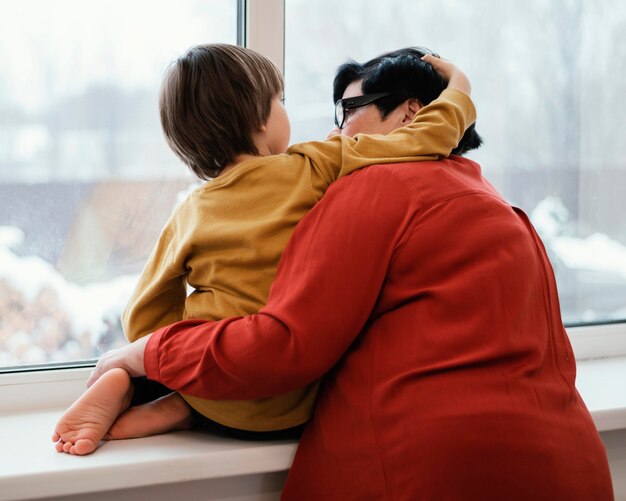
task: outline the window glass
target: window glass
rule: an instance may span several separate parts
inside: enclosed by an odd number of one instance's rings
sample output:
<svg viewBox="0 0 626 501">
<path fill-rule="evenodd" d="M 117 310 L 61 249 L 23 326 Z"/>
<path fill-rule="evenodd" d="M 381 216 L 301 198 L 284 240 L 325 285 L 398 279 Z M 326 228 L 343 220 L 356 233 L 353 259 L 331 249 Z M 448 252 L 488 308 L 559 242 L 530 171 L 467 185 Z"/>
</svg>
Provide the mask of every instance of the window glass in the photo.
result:
<svg viewBox="0 0 626 501">
<path fill-rule="evenodd" d="M 477 129 L 486 141 L 482 148 L 467 155 L 480 162 L 487 177 L 511 203 L 529 213 L 549 252 L 558 281 L 564 322 L 570 325 L 626 319 L 626 120 L 626 2 L 615 0 L 530 0 L 526 2 L 481 0 L 372 1 L 292 0 L 286 3 L 286 97 L 293 128 L 292 142 L 323 138 L 332 127 L 332 81 L 336 67 L 350 58 L 363 62 L 386 51 L 414 45 L 426 46 L 460 65 L 470 76 L 478 112 Z"/>
<path fill-rule="evenodd" d="M 187 169 L 168 148 L 160 130 L 157 94 L 166 65 L 191 45 L 208 42 L 236 43 L 236 1 L 210 0 L 135 0 L 131 1 L 21 0 L 17 2 L 3 1 L 0 19 L 0 237 L 0 367 L 89 359 L 124 342 L 119 319 L 144 263 L 178 197 L 194 182 Z"/>
</svg>

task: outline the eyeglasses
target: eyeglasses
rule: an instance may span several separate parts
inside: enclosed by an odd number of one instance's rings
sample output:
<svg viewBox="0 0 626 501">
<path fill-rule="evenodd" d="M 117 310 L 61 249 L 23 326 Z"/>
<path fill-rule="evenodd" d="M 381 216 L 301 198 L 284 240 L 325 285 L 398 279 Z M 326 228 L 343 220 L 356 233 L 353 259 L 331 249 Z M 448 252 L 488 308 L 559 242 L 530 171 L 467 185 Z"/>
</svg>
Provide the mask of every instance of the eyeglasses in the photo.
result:
<svg viewBox="0 0 626 501">
<path fill-rule="evenodd" d="M 335 124 L 339 129 L 342 129 L 346 118 L 346 111 L 349 110 L 365 106 L 390 95 L 387 91 L 380 93 L 375 93 L 337 100 L 335 104 L 335 114 L 334 118 Z"/>
</svg>

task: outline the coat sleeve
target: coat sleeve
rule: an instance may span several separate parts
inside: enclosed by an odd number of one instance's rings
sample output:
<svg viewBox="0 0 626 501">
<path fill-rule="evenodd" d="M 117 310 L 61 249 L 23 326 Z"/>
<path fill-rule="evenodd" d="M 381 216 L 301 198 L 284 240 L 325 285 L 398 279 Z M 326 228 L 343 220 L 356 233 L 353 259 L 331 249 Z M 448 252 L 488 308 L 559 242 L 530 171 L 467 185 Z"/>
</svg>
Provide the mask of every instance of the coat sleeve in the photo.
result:
<svg viewBox="0 0 626 501">
<path fill-rule="evenodd" d="M 319 378 L 337 362 L 364 327 L 374 307 L 396 246 L 411 220 L 411 199 L 402 183 L 385 168 L 365 170 L 334 185 L 297 227 L 285 251 L 266 306 L 258 314 L 214 322 L 195 320 L 183 321 L 156 331 L 146 346 L 144 361 L 147 376 L 177 391 L 206 399 L 255 399 L 283 393 L 303 386 Z"/>
<path fill-rule="evenodd" d="M 358 134 L 353 138 L 341 135 L 335 136 L 325 141 L 301 143 L 290 147 L 288 153 L 302 155 L 309 166 L 313 175 L 322 180 L 326 187 L 339 178 L 365 166 L 383 164 L 440 159 L 449 156 L 451 152 L 458 144 L 466 130 L 476 120 L 476 113 L 473 103 L 468 95 L 455 89 L 445 89 L 437 99 L 421 109 L 416 115 L 413 122 L 386 135 L 378 135 Z"/>
</svg>

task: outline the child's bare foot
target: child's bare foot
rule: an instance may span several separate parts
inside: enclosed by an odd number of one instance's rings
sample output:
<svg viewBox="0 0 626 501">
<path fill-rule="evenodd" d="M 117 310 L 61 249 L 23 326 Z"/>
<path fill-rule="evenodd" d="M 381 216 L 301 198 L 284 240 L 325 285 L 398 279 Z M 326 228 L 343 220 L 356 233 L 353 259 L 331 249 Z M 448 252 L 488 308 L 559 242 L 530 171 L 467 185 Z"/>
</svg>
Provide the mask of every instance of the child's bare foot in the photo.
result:
<svg viewBox="0 0 626 501">
<path fill-rule="evenodd" d="M 77 455 L 86 455 L 95 451 L 103 437 L 115 420 L 130 404 L 133 388 L 128 373 L 122 369 L 112 369 L 100 377 L 65 413 L 58 422 L 52 437 L 57 451 Z"/>
<path fill-rule="evenodd" d="M 142 405 L 131 407 L 118 417 L 104 438 L 106 440 L 112 440 L 143 437 L 164 433 L 170 431 L 187 429 L 191 427 L 193 420 L 193 416 L 190 407 L 178 393 L 172 393 L 158 399 Z"/>
</svg>

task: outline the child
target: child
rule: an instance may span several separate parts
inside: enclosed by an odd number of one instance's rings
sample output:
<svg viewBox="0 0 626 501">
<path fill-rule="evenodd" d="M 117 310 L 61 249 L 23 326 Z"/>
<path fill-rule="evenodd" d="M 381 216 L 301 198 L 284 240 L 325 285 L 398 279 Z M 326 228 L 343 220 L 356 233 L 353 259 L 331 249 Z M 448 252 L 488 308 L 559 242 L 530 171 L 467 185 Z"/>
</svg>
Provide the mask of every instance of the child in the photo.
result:
<svg viewBox="0 0 626 501">
<path fill-rule="evenodd" d="M 449 79 L 448 90 L 415 115 L 420 105 L 412 100 L 393 117 L 403 126 L 387 135 L 359 135 L 354 138 L 338 135 L 322 142 L 303 143 L 287 149 L 291 126 L 282 103 L 283 81 L 279 71 L 269 60 L 249 49 L 223 44 L 195 46 L 169 68 L 162 86 L 160 100 L 161 122 L 169 145 L 200 179 L 211 180 L 197 189 L 174 211 L 149 259 L 123 318 L 125 333 L 131 342 L 165 325 L 187 318 L 219 319 L 255 313 L 264 305 L 283 251 L 295 226 L 322 196 L 331 182 L 367 165 L 437 159 L 448 156 L 476 116 L 468 95 L 470 82 L 452 64 L 432 61 Z M 297 429 L 310 418 L 318 383 L 275 397 L 251 401 L 208 401 L 158 388 L 143 380 L 131 380 L 126 372 L 117 368 L 104 374 L 61 418 L 52 437 L 58 451 L 81 455 L 92 453 L 102 439 L 130 438 L 189 428 L 194 422 L 229 431 L 245 430 L 247 438 L 277 437 L 276 431 Z M 345 114 L 360 112 L 359 108 L 343 110 Z M 194 291 L 187 296 L 187 283 Z"/>
</svg>

